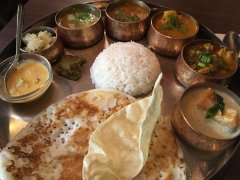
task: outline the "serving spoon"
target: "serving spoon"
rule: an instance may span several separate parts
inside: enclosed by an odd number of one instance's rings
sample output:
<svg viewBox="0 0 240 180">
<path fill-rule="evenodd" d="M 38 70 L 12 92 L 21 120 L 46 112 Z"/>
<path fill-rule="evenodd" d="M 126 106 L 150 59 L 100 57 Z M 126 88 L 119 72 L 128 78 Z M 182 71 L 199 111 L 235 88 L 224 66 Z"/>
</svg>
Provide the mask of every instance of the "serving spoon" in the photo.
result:
<svg viewBox="0 0 240 180">
<path fill-rule="evenodd" d="M 8 90 L 7 85 L 7 79 L 9 75 L 12 71 L 16 69 L 17 71 L 17 65 L 19 61 L 19 54 L 21 45 L 22 33 L 23 16 L 23 6 L 20 2 L 18 5 L 17 14 L 17 21 L 16 38 L 16 46 L 15 57 L 12 63 L 6 72 L 4 78 L 4 83 L 6 87 L 7 91 Z"/>
<path fill-rule="evenodd" d="M 228 32 L 224 37 L 223 42 L 232 52 L 233 50 L 233 52 L 235 56 L 238 60 L 239 62 L 240 60 L 240 38 L 238 34 L 235 32 L 232 31 Z"/>
</svg>

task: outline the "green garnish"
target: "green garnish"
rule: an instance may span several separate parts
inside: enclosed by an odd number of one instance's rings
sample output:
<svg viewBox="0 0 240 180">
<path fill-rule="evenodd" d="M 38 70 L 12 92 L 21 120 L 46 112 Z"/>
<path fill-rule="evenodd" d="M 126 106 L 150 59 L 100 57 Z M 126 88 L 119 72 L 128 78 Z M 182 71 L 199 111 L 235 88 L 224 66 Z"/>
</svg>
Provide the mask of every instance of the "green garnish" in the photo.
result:
<svg viewBox="0 0 240 180">
<path fill-rule="evenodd" d="M 187 31 L 187 27 L 180 23 L 176 16 L 170 15 L 166 17 L 168 18 L 168 24 L 163 26 L 162 25 L 162 30 L 177 30 L 183 34 L 186 34 L 188 30 Z"/>
<path fill-rule="evenodd" d="M 210 59 L 211 61 L 210 57 L 203 55 L 200 60 L 202 62 L 207 64 L 210 63 Z"/>
<path fill-rule="evenodd" d="M 74 15 L 74 19 L 70 21 L 72 24 L 76 24 L 79 23 L 77 22 L 88 23 L 93 21 L 93 14 L 86 12 L 76 12 Z"/>
<path fill-rule="evenodd" d="M 201 67 L 205 67 L 209 65 L 212 61 L 212 57 L 211 53 L 207 50 L 203 51 L 200 55 L 199 53 L 198 58 L 197 65 Z"/>
<path fill-rule="evenodd" d="M 216 101 L 214 105 L 207 110 L 206 115 L 205 117 L 208 118 L 213 118 L 218 112 L 220 110 L 222 114 L 224 111 L 225 103 L 223 101 L 223 97 L 222 97 L 219 95 L 215 93 L 216 99 Z"/>
<path fill-rule="evenodd" d="M 197 62 L 199 63 L 197 65 L 201 67 L 206 67 L 206 64 L 201 62 Z"/>
<path fill-rule="evenodd" d="M 114 13 L 116 14 L 117 18 L 117 20 L 125 22 L 135 22 L 140 20 L 138 16 L 136 15 L 131 15 L 125 12 L 122 8 L 119 8 L 115 10 Z"/>
<path fill-rule="evenodd" d="M 35 84 L 38 84 L 40 82 L 40 78 L 36 78 L 34 81 Z"/>
<path fill-rule="evenodd" d="M 17 87 L 22 86 L 26 83 L 25 82 L 24 80 L 19 78 L 17 81 L 16 86 L 19 86 Z"/>
</svg>

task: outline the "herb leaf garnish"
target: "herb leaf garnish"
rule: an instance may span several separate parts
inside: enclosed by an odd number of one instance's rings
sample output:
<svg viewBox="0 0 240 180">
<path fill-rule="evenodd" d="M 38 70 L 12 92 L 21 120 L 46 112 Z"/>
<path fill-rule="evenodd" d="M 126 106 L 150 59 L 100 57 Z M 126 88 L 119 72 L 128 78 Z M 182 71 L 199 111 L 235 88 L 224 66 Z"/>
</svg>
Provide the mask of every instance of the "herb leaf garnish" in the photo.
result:
<svg viewBox="0 0 240 180">
<path fill-rule="evenodd" d="M 172 15 L 168 15 L 170 16 L 167 16 L 168 20 L 168 24 L 163 26 L 162 25 L 162 30 L 177 30 L 183 34 L 186 34 L 187 32 L 187 27 L 180 23 L 176 16 Z"/>
<path fill-rule="evenodd" d="M 208 118 L 213 118 L 218 112 L 220 110 L 222 114 L 224 111 L 225 103 L 223 101 L 223 97 L 222 97 L 219 95 L 215 93 L 216 99 L 216 101 L 214 105 L 207 110 L 206 115 L 205 117 Z"/>
<path fill-rule="evenodd" d="M 76 12 L 74 15 L 74 19 L 72 20 L 71 21 L 72 24 L 77 24 L 78 22 L 87 23 L 92 22 L 93 20 L 93 15 L 91 13 L 85 12 Z"/>
<path fill-rule="evenodd" d="M 136 15 L 131 15 L 126 12 L 125 12 L 123 8 L 119 8 L 117 9 L 116 9 L 114 13 L 116 14 L 117 18 L 117 20 L 125 22 L 135 22 L 140 20 L 138 16 Z"/>
<path fill-rule="evenodd" d="M 17 81 L 16 85 L 17 87 L 22 86 L 26 83 L 25 82 L 23 79 L 19 78 Z"/>
<path fill-rule="evenodd" d="M 197 64 L 197 65 L 201 67 L 205 67 L 211 63 L 212 61 L 212 57 L 211 53 L 207 50 L 203 51 L 200 55 L 199 53 Z"/>
</svg>

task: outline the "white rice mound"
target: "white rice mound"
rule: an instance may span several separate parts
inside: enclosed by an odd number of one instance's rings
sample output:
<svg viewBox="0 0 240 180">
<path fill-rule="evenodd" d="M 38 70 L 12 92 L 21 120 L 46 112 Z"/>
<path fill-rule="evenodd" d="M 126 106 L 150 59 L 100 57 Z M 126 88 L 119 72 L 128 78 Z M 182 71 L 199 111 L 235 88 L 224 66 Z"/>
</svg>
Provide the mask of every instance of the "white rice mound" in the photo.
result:
<svg viewBox="0 0 240 180">
<path fill-rule="evenodd" d="M 109 89 L 113 89 L 121 91 L 134 96 L 145 94 L 151 91 L 157 78 L 161 71 L 160 66 L 158 59 L 154 53 L 150 50 L 142 45 L 134 42 L 118 42 L 113 44 L 112 44 L 107 48 L 102 51 L 96 58 L 90 70 L 91 76 L 92 81 L 96 88 Z"/>
</svg>

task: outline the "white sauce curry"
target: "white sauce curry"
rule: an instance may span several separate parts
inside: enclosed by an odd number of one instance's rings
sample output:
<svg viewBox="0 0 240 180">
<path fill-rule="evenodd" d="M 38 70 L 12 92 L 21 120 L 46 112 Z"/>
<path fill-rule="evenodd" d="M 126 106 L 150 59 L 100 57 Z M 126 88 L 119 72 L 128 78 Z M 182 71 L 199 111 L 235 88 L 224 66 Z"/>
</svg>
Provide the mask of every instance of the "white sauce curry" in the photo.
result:
<svg viewBox="0 0 240 180">
<path fill-rule="evenodd" d="M 198 88 L 194 89 L 185 95 L 182 99 L 181 103 L 181 107 L 183 114 L 193 129 L 207 136 L 219 139 L 230 139 L 234 137 L 237 132 L 239 128 L 240 107 L 238 103 L 228 94 L 222 91 L 204 87 L 206 88 Z M 216 102 L 211 96 L 212 90 L 217 97 L 216 99 L 220 98 L 220 103 Z M 222 102 L 223 108 L 221 105 Z"/>
</svg>

